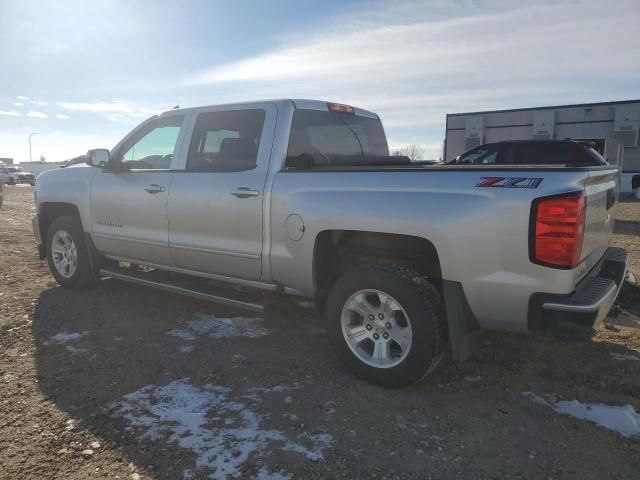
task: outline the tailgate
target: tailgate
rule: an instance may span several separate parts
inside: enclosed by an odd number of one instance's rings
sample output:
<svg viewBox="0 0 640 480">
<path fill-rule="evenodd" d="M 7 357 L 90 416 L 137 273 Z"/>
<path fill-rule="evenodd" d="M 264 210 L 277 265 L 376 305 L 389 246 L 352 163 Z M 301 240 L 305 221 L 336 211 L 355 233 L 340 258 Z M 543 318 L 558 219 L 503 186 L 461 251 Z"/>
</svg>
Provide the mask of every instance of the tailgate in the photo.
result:
<svg viewBox="0 0 640 480">
<path fill-rule="evenodd" d="M 609 168 L 603 169 L 595 167 L 589 170 L 589 175 L 585 182 L 586 208 L 586 218 L 581 259 L 584 261 L 580 273 L 585 275 L 596 262 L 601 258 L 609 244 L 613 233 L 615 208 L 617 204 L 618 192 L 618 168 Z"/>
</svg>

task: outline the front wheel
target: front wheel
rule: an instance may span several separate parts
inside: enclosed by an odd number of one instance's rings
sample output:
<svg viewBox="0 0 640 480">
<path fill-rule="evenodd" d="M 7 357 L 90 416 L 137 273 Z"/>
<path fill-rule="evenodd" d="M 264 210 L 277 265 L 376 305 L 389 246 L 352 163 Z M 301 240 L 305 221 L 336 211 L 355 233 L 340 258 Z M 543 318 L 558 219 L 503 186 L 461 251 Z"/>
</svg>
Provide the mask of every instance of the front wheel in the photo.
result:
<svg viewBox="0 0 640 480">
<path fill-rule="evenodd" d="M 89 255 L 80 219 L 76 216 L 61 216 L 53 220 L 47 231 L 47 248 L 49 269 L 58 283 L 63 286 L 74 288 L 83 288 L 93 284 L 96 278 L 92 273 Z"/>
<path fill-rule="evenodd" d="M 330 340 L 336 352 L 346 366 L 359 377 L 382 386 L 394 388 L 407 386 L 420 380 L 436 366 L 443 350 L 444 332 L 444 309 L 442 299 L 437 290 L 418 273 L 398 265 L 385 263 L 358 267 L 347 272 L 333 285 L 327 301 L 326 324 Z"/>
</svg>

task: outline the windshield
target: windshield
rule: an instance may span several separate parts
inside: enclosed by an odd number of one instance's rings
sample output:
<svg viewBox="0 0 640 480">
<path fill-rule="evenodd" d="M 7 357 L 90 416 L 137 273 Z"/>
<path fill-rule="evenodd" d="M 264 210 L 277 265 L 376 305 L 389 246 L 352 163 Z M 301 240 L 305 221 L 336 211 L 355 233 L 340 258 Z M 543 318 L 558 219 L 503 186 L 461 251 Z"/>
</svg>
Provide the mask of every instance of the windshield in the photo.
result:
<svg viewBox="0 0 640 480">
<path fill-rule="evenodd" d="M 288 157 L 295 157 L 306 153 L 311 154 L 318 153 L 331 156 L 356 156 L 375 155 L 388 156 L 389 152 L 387 142 L 381 122 L 377 119 L 351 114 L 323 111 L 298 109 L 294 112 L 288 150 Z"/>
<path fill-rule="evenodd" d="M 599 164 L 602 165 L 607 164 L 607 159 L 604 158 L 598 151 L 591 147 L 589 147 L 584 149 L 590 159 L 594 161 L 595 164 Z"/>
<path fill-rule="evenodd" d="M 469 152 L 460 156 L 456 163 L 467 164 L 492 164 L 496 163 L 498 152 L 497 148 L 495 146 L 491 146 L 487 147 L 481 146 Z"/>
</svg>

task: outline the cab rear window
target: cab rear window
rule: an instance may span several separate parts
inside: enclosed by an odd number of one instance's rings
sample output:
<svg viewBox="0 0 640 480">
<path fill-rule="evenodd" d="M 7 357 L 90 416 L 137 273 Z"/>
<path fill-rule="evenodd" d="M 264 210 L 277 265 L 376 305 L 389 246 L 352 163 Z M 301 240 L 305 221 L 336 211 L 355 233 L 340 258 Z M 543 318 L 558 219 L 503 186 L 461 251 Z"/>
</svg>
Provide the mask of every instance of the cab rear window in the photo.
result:
<svg viewBox="0 0 640 480">
<path fill-rule="evenodd" d="M 360 156 L 373 155 L 388 156 L 389 152 L 382 124 L 378 119 L 344 113 L 313 110 L 299 109 L 294 112 L 288 148 L 288 157 L 296 157 L 303 154 L 321 154 L 329 156 Z"/>
</svg>

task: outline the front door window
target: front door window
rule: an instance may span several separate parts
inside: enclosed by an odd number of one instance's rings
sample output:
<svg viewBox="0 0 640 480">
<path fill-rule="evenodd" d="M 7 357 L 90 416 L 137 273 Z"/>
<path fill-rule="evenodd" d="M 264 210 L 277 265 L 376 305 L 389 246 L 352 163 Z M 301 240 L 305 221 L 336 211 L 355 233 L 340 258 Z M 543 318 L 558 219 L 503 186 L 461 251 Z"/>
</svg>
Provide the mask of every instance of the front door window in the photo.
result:
<svg viewBox="0 0 640 480">
<path fill-rule="evenodd" d="M 157 120 L 151 123 L 134 135 L 122 148 L 123 153 L 119 160 L 130 170 L 170 170 L 174 152 L 184 117 L 180 115 L 175 115 Z"/>
</svg>

